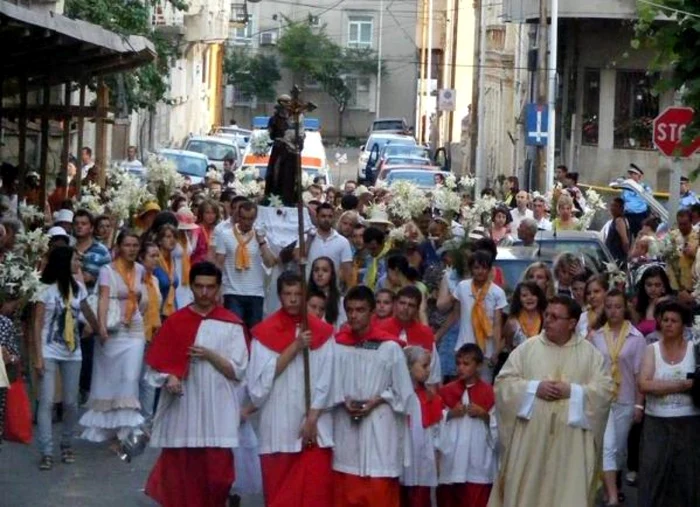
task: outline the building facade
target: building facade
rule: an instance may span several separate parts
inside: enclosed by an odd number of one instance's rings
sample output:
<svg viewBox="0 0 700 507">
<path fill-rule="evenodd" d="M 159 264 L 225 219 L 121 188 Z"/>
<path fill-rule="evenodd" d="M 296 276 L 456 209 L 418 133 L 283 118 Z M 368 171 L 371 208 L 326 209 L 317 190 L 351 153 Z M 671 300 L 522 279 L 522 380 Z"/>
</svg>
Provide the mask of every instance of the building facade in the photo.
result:
<svg viewBox="0 0 700 507">
<path fill-rule="evenodd" d="M 310 20 L 313 27 L 324 28 L 327 34 L 334 42 L 343 47 L 373 50 L 380 54 L 384 71 L 379 83 L 375 75 L 348 75 L 343 78 L 353 94 L 343 114 L 338 111 L 338 104 L 315 83 L 305 83 L 304 98 L 313 102 L 319 107 L 312 116 L 320 118 L 324 139 L 343 137 L 363 138 L 375 117 L 404 117 L 410 126 L 414 124 L 417 82 L 417 48 L 415 40 L 417 1 L 347 0 L 341 3 L 325 0 L 312 7 L 309 3 L 267 1 L 245 4 L 244 0 L 234 0 L 232 18 L 239 19 L 236 13 L 245 10 L 248 16 L 247 23 L 233 23 L 228 44 L 249 51 L 276 54 L 276 45 L 285 28 L 286 20 L 299 21 Z M 244 97 L 231 86 L 227 94 L 225 117 L 226 123 L 234 119 L 241 127 L 251 127 L 253 117 L 272 114 L 274 103 L 265 103 L 254 97 Z M 288 93 L 294 84 L 291 73 L 281 68 L 282 79 L 276 86 L 278 94 Z"/>
</svg>

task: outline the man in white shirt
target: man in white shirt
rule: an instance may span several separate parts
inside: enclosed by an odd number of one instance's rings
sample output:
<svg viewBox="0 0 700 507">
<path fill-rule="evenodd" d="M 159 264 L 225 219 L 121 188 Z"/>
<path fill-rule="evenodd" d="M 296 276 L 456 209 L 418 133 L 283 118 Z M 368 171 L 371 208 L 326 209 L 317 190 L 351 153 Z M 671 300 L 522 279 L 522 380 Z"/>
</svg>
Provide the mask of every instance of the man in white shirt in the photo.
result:
<svg viewBox="0 0 700 507">
<path fill-rule="evenodd" d="M 276 257 L 270 249 L 265 237 L 252 229 L 257 216 L 257 204 L 246 200 L 239 205 L 236 224 L 229 221 L 215 232 L 215 258 L 217 266 L 223 271 L 223 285 L 224 307 L 235 313 L 251 328 L 262 320 L 263 314 L 265 269 L 275 265 Z"/>
<path fill-rule="evenodd" d="M 334 343 L 333 326 L 312 315 L 308 315 L 308 331 L 300 332 L 302 306 L 305 302 L 302 290 L 302 277 L 296 273 L 287 270 L 277 278 L 277 289 L 282 308 L 252 329 L 251 360 L 247 377 L 247 387 L 251 400 L 260 413 L 257 431 L 265 501 L 267 507 L 327 507 L 333 505 L 333 478 L 332 471 L 333 423 L 330 409 L 334 403 L 331 394 Z M 306 412 L 303 350 L 309 348 L 310 408 Z"/>
<path fill-rule="evenodd" d="M 399 479 L 405 464 L 410 463 L 410 442 L 404 438 L 407 427 L 407 404 L 414 391 L 402 347 L 397 337 L 371 322 L 376 300 L 371 290 L 363 285 L 349 289 L 344 301 L 348 322 L 336 335 L 336 351 L 334 355 L 334 397 L 337 405 L 334 411 L 334 448 L 333 465 L 335 484 L 333 507 L 351 507 L 360 505 L 368 507 L 398 506 L 400 499 Z"/>
<path fill-rule="evenodd" d="M 516 207 L 511 210 L 510 212 L 512 220 L 511 227 L 511 231 L 517 231 L 520 222 L 524 219 L 533 217 L 533 214 L 532 210 L 528 209 L 529 199 L 529 195 L 525 190 L 520 190 L 516 195 Z"/>
<path fill-rule="evenodd" d="M 352 263 L 353 259 L 352 248 L 348 239 L 343 236 L 333 228 L 334 212 L 332 205 L 328 203 L 321 203 L 317 209 L 317 231 L 315 236 L 310 239 L 310 243 L 308 251 L 308 265 L 311 266 L 315 259 L 324 256 L 329 257 L 333 262 L 336 271 L 340 278 L 344 283 L 349 284 L 352 276 Z"/>
<path fill-rule="evenodd" d="M 129 146 L 127 150 L 127 159 L 121 162 L 121 166 L 126 169 L 133 172 L 138 172 L 143 171 L 143 164 L 137 158 L 137 148 L 134 146 Z"/>
<path fill-rule="evenodd" d="M 92 158 L 92 149 L 86 146 L 81 149 L 81 177 L 83 178 L 87 177 L 89 171 L 95 164 Z"/>
<path fill-rule="evenodd" d="M 248 354 L 244 330 L 241 319 L 217 304 L 222 278 L 221 271 L 208 261 L 194 265 L 189 276 L 195 302 L 171 315 L 150 344 L 146 360 L 149 367 L 146 376 L 151 385 L 163 387 L 151 438 L 151 446 L 162 448 L 161 454 L 150 475 L 146 487 L 146 493 L 164 507 L 225 505 L 234 477 L 233 448 L 238 447 L 238 430 L 240 419 L 240 407 L 234 389 L 244 376 L 248 361 Z"/>
<path fill-rule="evenodd" d="M 539 230 L 550 231 L 552 230 L 552 226 L 551 221 L 547 218 L 546 203 L 545 198 L 541 196 L 536 196 L 533 200 L 533 217 L 537 222 Z"/>
</svg>

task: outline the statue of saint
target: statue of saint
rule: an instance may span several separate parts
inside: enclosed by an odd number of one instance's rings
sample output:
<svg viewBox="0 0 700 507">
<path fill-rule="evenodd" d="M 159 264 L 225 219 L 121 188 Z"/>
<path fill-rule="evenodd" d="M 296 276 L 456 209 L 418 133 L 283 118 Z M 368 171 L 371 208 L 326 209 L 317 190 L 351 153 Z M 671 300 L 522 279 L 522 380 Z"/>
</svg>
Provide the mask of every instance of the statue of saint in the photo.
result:
<svg viewBox="0 0 700 507">
<path fill-rule="evenodd" d="M 297 185 L 301 184 L 297 179 L 297 160 L 302 149 L 304 136 L 303 127 L 303 115 L 299 114 L 299 143 L 296 143 L 295 120 L 290 111 L 293 99 L 288 95 L 284 94 L 279 96 L 275 108 L 275 112 L 268 122 L 268 131 L 273 144 L 267 168 L 265 180 L 265 197 L 267 201 L 272 194 L 280 197 L 285 207 L 297 205 L 298 196 Z"/>
</svg>

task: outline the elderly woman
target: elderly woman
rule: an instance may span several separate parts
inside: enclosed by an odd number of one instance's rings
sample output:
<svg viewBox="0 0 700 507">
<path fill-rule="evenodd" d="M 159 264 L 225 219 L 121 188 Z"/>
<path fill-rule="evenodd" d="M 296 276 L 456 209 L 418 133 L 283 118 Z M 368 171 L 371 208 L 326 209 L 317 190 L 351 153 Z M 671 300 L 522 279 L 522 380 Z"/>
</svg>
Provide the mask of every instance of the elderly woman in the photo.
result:
<svg viewBox="0 0 700 507">
<path fill-rule="evenodd" d="M 692 324 L 692 312 L 675 298 L 660 305 L 657 309 L 661 318 L 659 324 L 661 335 L 660 341 L 647 346 L 638 383 L 640 392 L 646 396 L 645 420 L 642 432 L 640 480 L 639 485 L 639 507 L 683 506 L 700 505 L 700 489 L 696 480 L 700 475 L 700 408 L 696 407 L 690 394 L 694 381 L 687 378 L 689 373 L 695 372 L 696 364 L 693 342 L 684 339 L 684 328 Z"/>
</svg>

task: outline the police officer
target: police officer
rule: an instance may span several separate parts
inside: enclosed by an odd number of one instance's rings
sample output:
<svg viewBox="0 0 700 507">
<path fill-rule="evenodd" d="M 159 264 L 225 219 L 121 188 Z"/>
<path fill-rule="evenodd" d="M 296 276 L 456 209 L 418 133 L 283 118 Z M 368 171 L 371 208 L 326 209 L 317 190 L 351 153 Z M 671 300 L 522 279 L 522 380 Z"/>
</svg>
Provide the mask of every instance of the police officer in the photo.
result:
<svg viewBox="0 0 700 507">
<path fill-rule="evenodd" d="M 690 208 L 695 204 L 699 202 L 698 198 L 694 192 L 690 188 L 690 183 L 688 178 L 683 175 L 680 179 L 680 198 L 679 209 L 686 209 Z"/>
<path fill-rule="evenodd" d="M 631 236 L 635 237 L 641 229 L 643 220 L 649 215 L 649 209 L 648 205 L 638 193 L 630 190 L 623 190 L 621 196 L 624 201 L 624 215 L 628 222 Z M 636 182 L 645 192 L 652 193 L 651 187 L 642 181 L 644 173 L 637 165 L 632 163 L 628 170 L 628 178 Z"/>
</svg>

